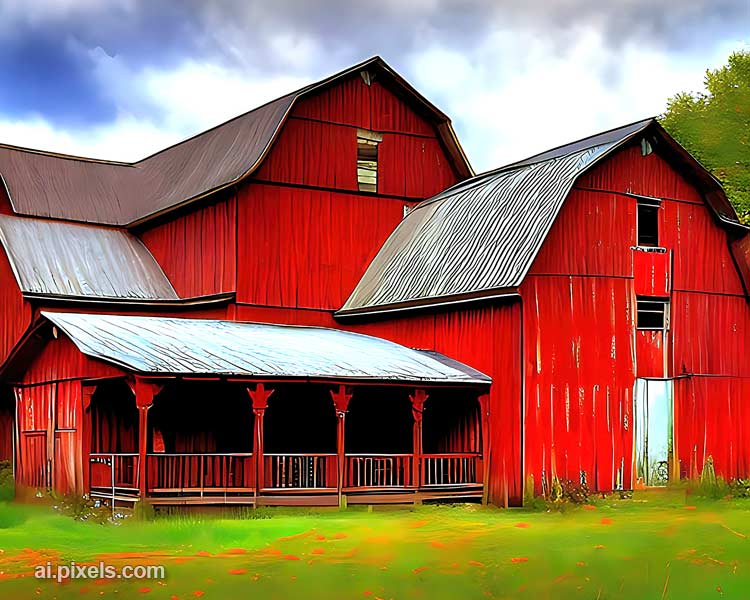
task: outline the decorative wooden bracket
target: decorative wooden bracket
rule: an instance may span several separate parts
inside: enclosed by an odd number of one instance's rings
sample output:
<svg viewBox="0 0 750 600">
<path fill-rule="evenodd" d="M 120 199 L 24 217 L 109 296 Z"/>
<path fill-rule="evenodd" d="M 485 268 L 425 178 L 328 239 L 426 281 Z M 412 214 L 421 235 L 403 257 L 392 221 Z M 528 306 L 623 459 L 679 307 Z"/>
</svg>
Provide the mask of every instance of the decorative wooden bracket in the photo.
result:
<svg viewBox="0 0 750 600">
<path fill-rule="evenodd" d="M 340 384 L 337 389 L 330 391 L 337 416 L 342 419 L 347 412 L 349 403 L 353 395 L 351 388 Z"/>
<path fill-rule="evenodd" d="M 257 416 L 261 416 L 268 406 L 268 400 L 275 390 L 271 389 L 267 389 L 263 383 L 259 383 L 252 387 L 247 388 L 248 393 L 252 400 L 253 413 Z"/>
</svg>

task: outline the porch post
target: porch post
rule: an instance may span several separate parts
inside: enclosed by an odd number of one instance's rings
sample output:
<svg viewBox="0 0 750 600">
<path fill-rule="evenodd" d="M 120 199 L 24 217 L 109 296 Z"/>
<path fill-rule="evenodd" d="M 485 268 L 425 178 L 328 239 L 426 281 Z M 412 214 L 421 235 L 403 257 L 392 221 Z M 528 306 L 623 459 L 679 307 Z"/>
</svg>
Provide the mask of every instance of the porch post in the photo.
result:
<svg viewBox="0 0 750 600">
<path fill-rule="evenodd" d="M 482 465 L 483 469 L 482 480 L 482 504 L 488 504 L 489 490 L 488 491 L 490 459 L 489 426 L 490 417 L 489 406 L 489 394 L 483 394 L 478 397 L 481 413 L 480 420 L 481 425 L 482 455 Z"/>
<path fill-rule="evenodd" d="M 412 476 L 413 480 L 412 485 L 419 490 L 423 485 L 424 479 L 424 475 L 422 467 L 422 420 L 425 402 L 429 396 L 424 389 L 416 389 L 413 395 L 409 395 L 412 405 L 412 413 L 414 421 L 413 428 L 413 463 Z"/>
<path fill-rule="evenodd" d="M 83 410 L 82 419 L 82 429 L 81 433 L 82 439 L 82 479 L 78 479 L 82 482 L 83 489 L 82 494 L 86 495 L 90 493 L 90 477 L 91 465 L 90 461 L 92 429 L 92 417 L 90 409 L 92 398 L 98 387 L 94 384 L 88 385 L 82 383 L 82 406 Z"/>
<path fill-rule="evenodd" d="M 349 402 L 353 394 L 350 388 L 340 384 L 336 390 L 331 390 L 331 394 L 336 412 L 337 420 L 337 489 L 339 506 L 343 508 L 343 493 L 345 469 L 346 465 L 345 454 L 345 418 Z"/>
<path fill-rule="evenodd" d="M 145 500 L 147 492 L 147 458 L 148 436 L 148 412 L 152 406 L 154 398 L 161 390 L 163 386 L 147 382 L 136 376 L 134 385 L 131 386 L 135 395 L 136 404 L 139 414 L 139 450 L 138 477 L 139 497 Z"/>
<path fill-rule="evenodd" d="M 268 404 L 268 399 L 273 393 L 274 389 L 266 389 L 264 383 L 259 383 L 254 386 L 249 386 L 247 389 L 252 401 L 252 407 L 254 415 L 254 441 L 253 454 L 256 466 L 255 477 L 255 482 L 256 496 L 260 494 L 265 482 L 264 465 L 264 414 Z"/>
</svg>

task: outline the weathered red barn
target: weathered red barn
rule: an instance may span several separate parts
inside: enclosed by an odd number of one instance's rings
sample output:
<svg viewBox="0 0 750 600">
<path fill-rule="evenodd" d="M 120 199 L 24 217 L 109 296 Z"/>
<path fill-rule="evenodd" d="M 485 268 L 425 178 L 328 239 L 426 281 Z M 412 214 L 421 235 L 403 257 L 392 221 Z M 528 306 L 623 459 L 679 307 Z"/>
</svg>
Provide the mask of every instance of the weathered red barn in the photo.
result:
<svg viewBox="0 0 750 600">
<path fill-rule="evenodd" d="M 424 498 L 482 498 L 498 504 L 519 504 L 527 487 L 544 494 L 555 477 L 587 482 L 595 490 L 627 489 L 700 473 L 709 457 L 725 477 L 750 476 L 750 449 L 743 436 L 750 371 L 745 346 L 750 275 L 748 232 L 738 221 L 719 184 L 652 119 L 616 129 L 475 177 L 446 117 L 377 57 L 273 102 L 136 163 L 114 163 L 0 145 L 0 243 L 0 361 L 0 458 L 12 458 L 19 485 L 133 501 L 147 497 L 154 503 L 276 503 L 400 502 Z"/>
</svg>

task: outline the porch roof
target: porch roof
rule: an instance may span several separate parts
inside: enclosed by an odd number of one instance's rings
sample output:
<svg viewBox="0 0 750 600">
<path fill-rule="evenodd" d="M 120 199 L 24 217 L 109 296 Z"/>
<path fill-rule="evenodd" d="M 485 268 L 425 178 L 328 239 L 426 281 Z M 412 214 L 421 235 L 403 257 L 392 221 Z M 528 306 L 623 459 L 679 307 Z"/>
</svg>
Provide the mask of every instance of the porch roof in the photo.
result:
<svg viewBox="0 0 750 600">
<path fill-rule="evenodd" d="M 444 384 L 491 384 L 490 377 L 466 365 L 435 352 L 415 350 L 380 338 L 328 328 L 183 318 L 45 312 L 41 314 L 65 333 L 82 353 L 138 373 L 158 375 L 216 375 L 259 378 L 288 378 L 379 381 Z"/>
</svg>

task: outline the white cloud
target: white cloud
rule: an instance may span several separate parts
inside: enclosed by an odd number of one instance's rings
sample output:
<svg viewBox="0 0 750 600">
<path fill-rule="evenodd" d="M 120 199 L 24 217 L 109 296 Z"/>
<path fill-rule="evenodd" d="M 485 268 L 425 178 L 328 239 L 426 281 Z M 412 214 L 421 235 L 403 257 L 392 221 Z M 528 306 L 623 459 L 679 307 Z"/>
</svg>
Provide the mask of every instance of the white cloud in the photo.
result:
<svg viewBox="0 0 750 600">
<path fill-rule="evenodd" d="M 563 42 L 541 37 L 521 29 L 497 29 L 469 50 L 454 51 L 436 42 L 402 58 L 397 65 L 419 90 L 452 117 L 465 150 L 477 170 L 487 170 L 590 134 L 663 112 L 668 97 L 679 91 L 700 89 L 706 67 L 718 67 L 738 44 L 727 42 L 717 45 L 711 55 L 683 56 L 629 43 L 613 49 L 596 29 L 583 27 L 570 31 Z M 231 68 L 223 64 L 188 60 L 170 69 L 145 68 L 133 69 L 120 58 L 108 56 L 104 51 L 79 49 L 94 61 L 94 74 L 101 90 L 118 108 L 114 122 L 77 129 L 59 129 L 39 115 L 23 120 L 0 119 L 0 141 L 67 153 L 121 160 L 136 160 L 309 83 L 306 77 L 283 74 L 273 76 L 245 67 Z M 319 56 L 322 49 L 306 38 L 295 39 L 280 37 L 277 45 L 288 50 L 288 59 L 296 55 Z M 319 75 L 312 65 L 306 72 Z"/>
</svg>

